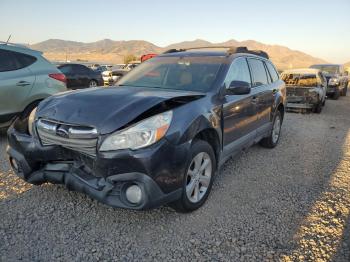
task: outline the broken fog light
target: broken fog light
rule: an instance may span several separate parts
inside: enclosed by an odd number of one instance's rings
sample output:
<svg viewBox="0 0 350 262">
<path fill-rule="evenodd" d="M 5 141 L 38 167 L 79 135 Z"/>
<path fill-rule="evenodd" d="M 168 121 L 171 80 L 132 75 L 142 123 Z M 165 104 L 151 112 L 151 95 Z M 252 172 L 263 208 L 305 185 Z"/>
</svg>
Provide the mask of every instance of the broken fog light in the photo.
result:
<svg viewBox="0 0 350 262">
<path fill-rule="evenodd" d="M 136 186 L 135 184 L 130 186 L 126 189 L 125 194 L 126 198 L 130 203 L 135 204 L 139 204 L 141 202 L 142 198 L 142 192 L 141 188 L 137 185 Z"/>
</svg>

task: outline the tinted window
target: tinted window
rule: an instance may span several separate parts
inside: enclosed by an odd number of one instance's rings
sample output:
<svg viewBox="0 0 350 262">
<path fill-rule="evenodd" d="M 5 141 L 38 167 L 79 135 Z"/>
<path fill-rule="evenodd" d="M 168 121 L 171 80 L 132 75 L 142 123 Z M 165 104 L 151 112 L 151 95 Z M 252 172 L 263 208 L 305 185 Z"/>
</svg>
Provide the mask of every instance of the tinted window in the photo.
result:
<svg viewBox="0 0 350 262">
<path fill-rule="evenodd" d="M 278 80 L 279 78 L 279 76 L 275 68 L 270 62 L 266 62 L 266 66 L 267 66 L 269 72 L 272 79 L 272 82 L 274 82 Z"/>
<path fill-rule="evenodd" d="M 253 87 L 259 86 L 263 85 L 268 84 L 268 80 L 265 68 L 263 61 L 256 59 L 249 59 L 249 64 L 251 69 L 253 82 Z"/>
<path fill-rule="evenodd" d="M 15 53 L 16 58 L 19 64 L 20 68 L 23 68 L 29 66 L 34 63 L 37 59 L 36 58 L 29 55 L 19 53 Z"/>
<path fill-rule="evenodd" d="M 32 64 L 36 61 L 36 58 L 31 56 L 15 52 L 4 50 L 0 50 L 0 72 L 12 71 L 24 68 Z"/>
<path fill-rule="evenodd" d="M 59 66 L 58 69 L 64 74 L 71 73 L 72 71 L 72 69 L 70 65 L 66 65 L 62 66 Z"/>
<path fill-rule="evenodd" d="M 82 65 L 72 65 L 73 69 L 74 72 L 77 73 L 85 74 L 90 72 L 90 69 Z"/>
<path fill-rule="evenodd" d="M 245 58 L 236 58 L 231 65 L 224 83 L 227 89 L 230 85 L 232 81 L 240 81 L 247 82 L 251 87 L 251 79 L 249 70 L 247 62 Z"/>
</svg>

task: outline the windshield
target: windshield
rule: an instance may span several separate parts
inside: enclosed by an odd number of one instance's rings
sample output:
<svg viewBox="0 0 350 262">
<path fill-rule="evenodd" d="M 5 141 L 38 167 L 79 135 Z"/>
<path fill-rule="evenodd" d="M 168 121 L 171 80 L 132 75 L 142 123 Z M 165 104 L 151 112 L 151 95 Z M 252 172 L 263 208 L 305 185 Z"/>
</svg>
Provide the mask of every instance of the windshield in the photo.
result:
<svg viewBox="0 0 350 262">
<path fill-rule="evenodd" d="M 146 87 L 195 91 L 199 91 L 204 92 L 209 90 L 216 78 L 218 72 L 224 60 L 224 57 L 156 57 L 144 62 L 122 78 L 118 84 L 119 85 L 142 87 Z"/>
<path fill-rule="evenodd" d="M 315 74 L 298 74 L 289 73 L 285 74 L 282 74 L 282 79 L 286 84 L 288 86 L 292 86 L 311 87 L 316 87 L 317 85 L 317 79 Z"/>
<path fill-rule="evenodd" d="M 311 68 L 318 69 L 322 72 L 326 73 L 327 74 L 335 74 L 339 73 L 339 67 L 335 65 L 314 65 L 312 66 L 311 67 Z"/>
</svg>

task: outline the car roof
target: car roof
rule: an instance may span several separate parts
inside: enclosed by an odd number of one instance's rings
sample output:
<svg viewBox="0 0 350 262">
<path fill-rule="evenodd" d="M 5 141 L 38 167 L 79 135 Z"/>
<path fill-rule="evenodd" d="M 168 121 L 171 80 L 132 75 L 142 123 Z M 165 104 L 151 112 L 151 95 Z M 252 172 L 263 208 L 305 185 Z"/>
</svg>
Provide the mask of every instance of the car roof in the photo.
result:
<svg viewBox="0 0 350 262">
<path fill-rule="evenodd" d="M 0 42 L 0 49 L 11 51 L 18 52 L 30 55 L 38 56 L 39 54 L 41 57 L 42 53 L 42 52 L 35 50 L 31 49 L 28 47 L 24 45 L 9 43 L 4 42 Z"/>
<path fill-rule="evenodd" d="M 315 66 L 343 66 L 340 64 L 315 64 L 310 67 Z"/>
<path fill-rule="evenodd" d="M 288 74 L 286 73 L 290 74 L 294 73 L 295 74 L 316 74 L 320 72 L 320 70 L 319 69 L 307 68 L 302 68 L 298 69 L 291 69 L 283 71 L 282 74 Z"/>
</svg>

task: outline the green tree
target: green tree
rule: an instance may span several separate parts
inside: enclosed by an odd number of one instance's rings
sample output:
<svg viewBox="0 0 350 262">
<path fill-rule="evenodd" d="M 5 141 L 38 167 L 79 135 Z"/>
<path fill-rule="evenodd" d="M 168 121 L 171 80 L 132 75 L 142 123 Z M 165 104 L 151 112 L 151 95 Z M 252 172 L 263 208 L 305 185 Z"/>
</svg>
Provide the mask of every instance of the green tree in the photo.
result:
<svg viewBox="0 0 350 262">
<path fill-rule="evenodd" d="M 124 56 L 124 63 L 127 64 L 131 62 L 132 61 L 138 60 L 136 59 L 138 58 L 134 55 L 132 54 L 128 54 Z"/>
</svg>

